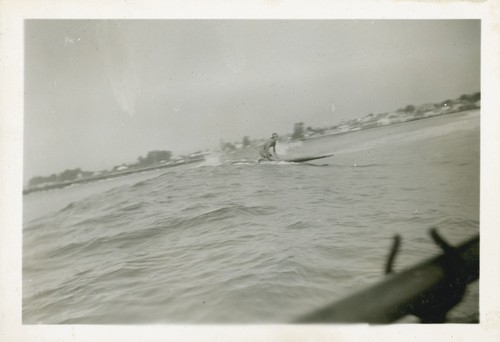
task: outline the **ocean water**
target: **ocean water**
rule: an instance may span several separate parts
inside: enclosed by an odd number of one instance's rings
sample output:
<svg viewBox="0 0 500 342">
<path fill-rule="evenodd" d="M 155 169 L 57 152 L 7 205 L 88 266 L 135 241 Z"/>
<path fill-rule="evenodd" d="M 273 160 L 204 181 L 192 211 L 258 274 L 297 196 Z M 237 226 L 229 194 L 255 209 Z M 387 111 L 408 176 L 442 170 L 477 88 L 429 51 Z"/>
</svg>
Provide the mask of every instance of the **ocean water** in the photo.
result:
<svg viewBox="0 0 500 342">
<path fill-rule="evenodd" d="M 394 234 L 401 234 L 402 246 L 395 263 L 396 272 L 441 253 L 428 235 L 429 227 L 436 227 L 451 244 L 458 244 L 479 233 L 479 111 L 470 111 L 343 135 L 291 144 L 279 143 L 279 153 L 289 156 L 335 153 L 332 157 L 304 164 L 282 163 L 275 164 L 235 163 L 213 156 L 204 163 L 154 171 L 56 190 L 24 195 L 23 254 L 23 323 L 69 324 L 214 323 L 285 323 L 383 279 L 383 269 Z M 448 315 L 451 321 L 459 322 L 479 315 L 477 282 L 469 286 L 465 299 Z M 233 158 L 257 158 L 247 151 Z"/>
</svg>

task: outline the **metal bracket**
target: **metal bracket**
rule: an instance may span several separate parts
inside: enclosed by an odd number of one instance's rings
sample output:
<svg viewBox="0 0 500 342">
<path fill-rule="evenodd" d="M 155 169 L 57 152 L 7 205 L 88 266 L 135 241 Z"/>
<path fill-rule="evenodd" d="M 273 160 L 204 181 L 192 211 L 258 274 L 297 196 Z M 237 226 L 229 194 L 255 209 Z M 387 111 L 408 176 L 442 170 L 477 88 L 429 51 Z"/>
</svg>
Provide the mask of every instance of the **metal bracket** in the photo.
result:
<svg viewBox="0 0 500 342">
<path fill-rule="evenodd" d="M 445 280 L 436 285 L 432 290 L 423 293 L 411 303 L 412 312 L 415 316 L 419 317 L 422 323 L 441 323 L 445 322 L 448 311 L 460 302 L 464 296 L 467 285 L 467 278 L 463 270 L 464 261 L 457 249 L 446 242 L 437 231 L 436 228 L 431 228 L 430 234 L 434 242 L 440 247 L 443 252 L 441 258 L 445 272 Z M 389 274 L 393 273 L 394 260 L 401 244 L 401 239 L 399 235 L 395 235 L 392 247 L 385 266 L 385 274 Z"/>
<path fill-rule="evenodd" d="M 388 274 L 393 273 L 393 267 L 395 258 L 397 253 L 399 252 L 399 248 L 401 243 L 401 239 L 400 235 L 395 235 L 393 239 L 393 245 L 392 245 L 390 253 L 386 263 L 385 270 L 385 274 Z"/>
</svg>

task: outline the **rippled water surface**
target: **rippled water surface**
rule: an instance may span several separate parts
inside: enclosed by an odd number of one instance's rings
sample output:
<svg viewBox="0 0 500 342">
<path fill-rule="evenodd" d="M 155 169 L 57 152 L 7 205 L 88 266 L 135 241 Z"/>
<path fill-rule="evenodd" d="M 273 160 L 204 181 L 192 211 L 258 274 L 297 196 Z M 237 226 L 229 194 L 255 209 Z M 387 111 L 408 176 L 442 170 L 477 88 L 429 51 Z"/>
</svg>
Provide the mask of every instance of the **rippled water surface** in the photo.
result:
<svg viewBox="0 0 500 342">
<path fill-rule="evenodd" d="M 286 152 L 288 156 L 335 153 L 333 157 L 302 164 L 263 165 L 252 163 L 227 163 L 213 158 L 202 164 L 176 167 L 24 196 L 23 261 L 23 323 L 223 323 L 286 322 L 380 280 L 393 234 L 402 235 L 402 247 L 394 268 L 402 270 L 439 253 L 428 235 L 428 228 L 436 226 L 451 243 L 458 244 L 479 232 L 479 112 L 472 111 L 290 145 Z M 458 320 L 478 313 L 478 283 L 469 287 L 466 298 L 450 315 Z"/>
</svg>

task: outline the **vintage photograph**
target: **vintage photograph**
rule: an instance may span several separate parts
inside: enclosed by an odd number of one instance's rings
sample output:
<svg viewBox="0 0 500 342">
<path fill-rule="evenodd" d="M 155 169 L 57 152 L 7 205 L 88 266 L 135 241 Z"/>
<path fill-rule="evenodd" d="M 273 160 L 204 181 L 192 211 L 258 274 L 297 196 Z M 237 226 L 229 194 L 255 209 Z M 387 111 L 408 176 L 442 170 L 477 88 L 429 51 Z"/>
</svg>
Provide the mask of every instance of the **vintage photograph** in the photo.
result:
<svg viewBox="0 0 500 342">
<path fill-rule="evenodd" d="M 480 323 L 479 290 L 481 64 L 481 19 L 372 20 L 368 19 L 149 19 L 25 19 L 24 24 L 24 81 L 22 233 L 22 324 L 78 325 L 83 324 L 325 324 Z"/>
</svg>

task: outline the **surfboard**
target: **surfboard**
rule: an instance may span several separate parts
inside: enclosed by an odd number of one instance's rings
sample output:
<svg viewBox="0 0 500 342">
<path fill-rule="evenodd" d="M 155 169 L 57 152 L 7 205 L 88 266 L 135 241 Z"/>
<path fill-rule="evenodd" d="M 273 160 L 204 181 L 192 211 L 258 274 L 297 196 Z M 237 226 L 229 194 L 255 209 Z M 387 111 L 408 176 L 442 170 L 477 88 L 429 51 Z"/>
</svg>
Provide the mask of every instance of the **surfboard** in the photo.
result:
<svg viewBox="0 0 500 342">
<path fill-rule="evenodd" d="M 299 163 L 320 159 L 327 158 L 333 156 L 333 154 L 327 154 L 329 155 L 313 156 L 299 157 L 295 158 L 285 159 L 275 160 L 269 161 L 261 159 L 259 159 L 258 163 L 265 162 L 269 162 L 274 163 L 279 162 L 298 163 Z"/>
<path fill-rule="evenodd" d="M 298 163 L 310 161 L 320 159 L 327 158 L 333 156 L 333 154 L 329 154 L 327 155 L 315 156 L 301 157 L 289 159 L 285 159 L 286 162 L 293 162 Z"/>
</svg>

